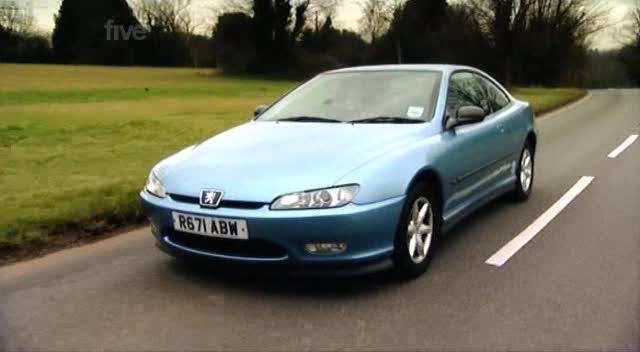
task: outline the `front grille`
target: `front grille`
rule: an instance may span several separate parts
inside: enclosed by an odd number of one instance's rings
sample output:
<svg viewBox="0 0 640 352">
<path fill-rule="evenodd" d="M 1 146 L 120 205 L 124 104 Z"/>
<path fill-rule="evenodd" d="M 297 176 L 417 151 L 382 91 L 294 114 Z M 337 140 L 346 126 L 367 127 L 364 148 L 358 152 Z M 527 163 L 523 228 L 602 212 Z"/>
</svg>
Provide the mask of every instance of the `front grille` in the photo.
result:
<svg viewBox="0 0 640 352">
<path fill-rule="evenodd" d="M 173 232 L 168 237 L 174 243 L 192 249 L 215 254 L 239 257 L 272 259 L 283 258 L 288 255 L 285 249 L 271 242 L 267 241 L 254 239 L 246 240 L 235 240 L 214 238 L 178 232 Z"/>
<path fill-rule="evenodd" d="M 169 194 L 170 197 L 175 201 L 183 203 L 195 204 L 199 204 L 199 198 L 197 197 L 193 197 L 180 195 L 174 194 Z"/>
<path fill-rule="evenodd" d="M 249 209 L 254 210 L 259 209 L 268 204 L 265 203 L 225 200 L 220 202 L 219 208 Z M 196 197 L 187 196 L 174 194 L 168 194 L 172 199 L 177 202 L 200 205 L 200 198 Z"/>
</svg>

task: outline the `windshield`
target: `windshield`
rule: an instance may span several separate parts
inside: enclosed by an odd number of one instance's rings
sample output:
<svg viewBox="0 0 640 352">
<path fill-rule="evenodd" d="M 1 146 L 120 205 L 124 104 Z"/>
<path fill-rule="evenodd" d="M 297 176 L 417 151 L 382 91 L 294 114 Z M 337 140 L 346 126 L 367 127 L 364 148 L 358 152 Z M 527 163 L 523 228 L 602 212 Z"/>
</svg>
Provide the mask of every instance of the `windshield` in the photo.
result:
<svg viewBox="0 0 640 352">
<path fill-rule="evenodd" d="M 303 85 L 279 101 L 258 118 L 262 121 L 319 122 L 369 122 L 400 123 L 404 121 L 425 122 L 432 120 L 441 74 L 431 71 L 376 71 L 374 72 L 352 72 L 323 74 Z"/>
</svg>

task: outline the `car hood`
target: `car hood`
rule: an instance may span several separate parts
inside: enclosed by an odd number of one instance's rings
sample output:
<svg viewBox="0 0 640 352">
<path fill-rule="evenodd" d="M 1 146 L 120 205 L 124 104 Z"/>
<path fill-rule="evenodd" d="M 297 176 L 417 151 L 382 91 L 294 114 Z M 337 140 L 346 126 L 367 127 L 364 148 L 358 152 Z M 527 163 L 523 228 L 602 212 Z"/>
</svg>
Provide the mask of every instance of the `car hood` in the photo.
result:
<svg viewBox="0 0 640 352">
<path fill-rule="evenodd" d="M 390 151 L 427 136 L 427 129 L 424 124 L 354 124 L 251 122 L 220 134 L 198 145 L 186 149 L 160 163 L 155 171 L 163 182 L 170 193 L 197 197 L 203 188 L 224 190 L 226 200 L 248 201 L 269 203 L 281 195 L 293 192 L 330 187 L 348 173 Z"/>
</svg>

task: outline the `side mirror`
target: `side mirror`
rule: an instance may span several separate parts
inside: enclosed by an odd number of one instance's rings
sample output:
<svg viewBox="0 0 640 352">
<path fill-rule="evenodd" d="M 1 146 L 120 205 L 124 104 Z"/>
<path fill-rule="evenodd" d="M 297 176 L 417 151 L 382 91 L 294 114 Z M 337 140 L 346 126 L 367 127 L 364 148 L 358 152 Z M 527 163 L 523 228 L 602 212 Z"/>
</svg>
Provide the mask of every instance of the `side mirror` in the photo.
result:
<svg viewBox="0 0 640 352">
<path fill-rule="evenodd" d="M 263 113 L 268 107 L 265 105 L 261 105 L 257 106 L 254 112 L 254 117 L 257 117 Z"/>
<path fill-rule="evenodd" d="M 455 117 L 449 118 L 447 122 L 447 128 L 453 128 L 459 126 L 477 123 L 483 121 L 486 116 L 484 109 L 476 106 L 464 106 L 459 108 L 457 112 Z"/>
</svg>

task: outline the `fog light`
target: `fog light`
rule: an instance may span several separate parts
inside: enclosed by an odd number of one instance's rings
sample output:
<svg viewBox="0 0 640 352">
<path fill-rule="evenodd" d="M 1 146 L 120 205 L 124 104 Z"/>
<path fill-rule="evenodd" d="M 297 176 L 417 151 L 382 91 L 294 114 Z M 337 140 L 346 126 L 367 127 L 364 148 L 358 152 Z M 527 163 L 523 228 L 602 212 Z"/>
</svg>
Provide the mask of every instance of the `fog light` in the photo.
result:
<svg viewBox="0 0 640 352">
<path fill-rule="evenodd" d="M 312 254 L 320 255 L 335 254 L 341 253 L 347 250 L 347 243 L 310 243 L 305 246 L 306 251 Z"/>
</svg>

